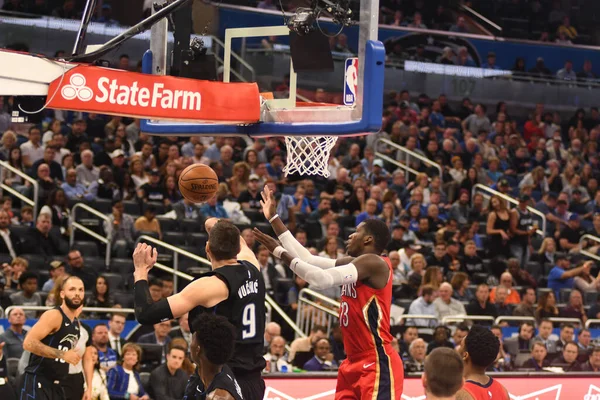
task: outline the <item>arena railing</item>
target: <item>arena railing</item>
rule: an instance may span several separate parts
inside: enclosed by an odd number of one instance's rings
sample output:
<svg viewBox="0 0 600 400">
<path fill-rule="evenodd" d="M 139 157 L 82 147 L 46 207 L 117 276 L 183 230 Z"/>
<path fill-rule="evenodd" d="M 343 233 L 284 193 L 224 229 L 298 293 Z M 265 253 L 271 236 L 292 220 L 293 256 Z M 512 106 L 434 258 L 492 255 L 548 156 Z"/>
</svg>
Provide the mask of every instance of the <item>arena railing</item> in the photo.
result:
<svg viewBox="0 0 600 400">
<path fill-rule="evenodd" d="M 432 328 L 438 325 L 439 322 L 437 317 L 432 315 L 414 314 L 403 314 L 395 317 L 397 325 L 401 325 L 401 321 L 410 319 L 415 320 L 423 319 L 426 320 L 431 320 L 435 321 L 435 324 L 431 326 L 422 326 L 416 325 L 418 329 L 419 328 L 425 329 Z"/>
<path fill-rule="evenodd" d="M 296 323 L 299 329 L 307 335 L 314 325 L 326 325 L 328 336 L 334 323 L 339 317 L 340 302 L 339 302 L 310 289 L 302 289 L 298 295 L 298 303 Z M 320 321 L 317 319 L 324 319 L 324 321 Z"/>
<path fill-rule="evenodd" d="M 600 319 L 588 319 L 585 324 L 585 328 L 589 329 L 591 325 L 596 324 L 600 325 Z"/>
<path fill-rule="evenodd" d="M 174 252 L 173 264 L 174 268 L 169 267 L 159 262 L 155 263 L 154 267 L 169 273 L 173 274 L 174 290 L 176 293 L 177 289 L 177 277 L 189 281 L 195 280 L 193 276 L 177 270 L 178 264 L 178 254 L 180 254 L 211 267 L 211 263 L 206 259 L 167 243 L 146 235 L 141 235 L 137 240 L 136 244 L 142 241 L 146 241 Z M 267 311 L 267 315 L 266 316 L 269 321 L 272 320 L 272 312 L 274 311 L 278 313 L 281 319 L 287 323 L 301 338 L 306 336 L 296 325 L 293 321 L 270 296 L 266 294 L 265 303 L 265 307 Z"/>
<path fill-rule="evenodd" d="M 596 236 L 589 234 L 584 234 L 580 239 L 579 244 L 581 251 L 580 249 L 580 254 L 584 255 L 595 260 L 600 261 L 600 256 L 589 251 L 585 250 L 584 251 L 583 245 L 585 241 L 593 241 L 597 243 L 596 246 L 600 246 L 600 238 Z"/>
<path fill-rule="evenodd" d="M 446 325 L 450 323 L 458 323 L 466 321 L 489 321 L 494 324 L 494 318 L 490 316 L 479 316 L 461 315 L 457 315 L 455 316 L 447 316 L 442 318 L 441 323 L 442 325 Z"/>
<path fill-rule="evenodd" d="M 4 191 L 8 192 L 12 195 L 19 199 L 26 204 L 33 208 L 33 219 L 35 223 L 38 215 L 38 202 L 39 186 L 36 180 L 25 173 L 13 167 L 8 163 L 0 160 L 0 176 L 2 173 L 2 169 L 5 169 L 19 176 L 31 184 L 33 188 L 33 200 L 15 190 L 11 186 L 7 185 L 2 181 L 0 184 L 0 188 Z"/>
<path fill-rule="evenodd" d="M 499 325 L 501 322 L 506 321 L 517 321 L 521 323 L 526 321 L 531 322 L 535 324 L 536 321 L 534 317 L 520 316 L 500 316 L 495 319 L 494 322 L 495 325 Z"/>
<path fill-rule="evenodd" d="M 256 82 L 256 73 L 254 68 L 243 58 L 244 54 L 240 56 L 235 52 L 231 51 L 231 55 L 237 62 L 239 67 L 239 71 L 237 71 L 233 68 L 230 68 L 230 73 L 234 75 L 239 81 L 244 82 Z M 216 60 L 219 64 L 219 66 L 223 66 L 225 62 L 224 61 L 223 57 L 221 57 L 221 52 L 225 53 L 225 44 L 220 39 L 215 36 L 211 36 L 213 43 L 213 50 L 214 56 Z M 241 67 L 244 67 L 249 73 L 251 77 L 245 77 Z M 242 49 L 246 48 L 245 47 L 246 38 L 244 37 L 242 40 Z"/>
<path fill-rule="evenodd" d="M 83 225 L 77 222 L 77 210 L 81 209 L 92 214 L 102 220 L 107 222 L 111 222 L 108 216 L 93 208 L 83 203 L 77 203 L 71 208 L 70 221 L 70 234 L 69 243 L 71 248 L 73 246 L 75 239 L 75 231 L 79 230 L 83 232 L 106 245 L 105 266 L 109 267 L 111 252 L 111 242 L 110 238 L 103 236 Z"/>
<path fill-rule="evenodd" d="M 554 317 L 550 317 L 552 318 L 548 318 L 548 320 L 554 323 L 555 322 L 560 324 L 567 323 L 578 325 L 578 326 L 583 327 L 584 325 L 580 319 L 576 318 L 570 318 Z"/>
<path fill-rule="evenodd" d="M 478 189 L 479 190 L 490 193 L 488 194 L 481 193 L 487 201 L 490 199 L 492 195 L 496 195 L 501 198 L 505 200 L 509 203 L 514 205 L 518 205 L 520 203 L 515 198 L 511 197 L 482 184 L 475 184 L 472 189 L 471 202 Z M 538 210 L 532 207 L 528 206 L 527 210 L 541 219 L 542 223 L 541 230 L 537 229 L 536 233 L 545 238 L 545 235 L 547 224 L 546 218 L 544 214 Z"/>
<path fill-rule="evenodd" d="M 410 150 L 404 147 L 399 145 L 388 139 L 381 138 L 376 140 L 375 150 L 378 148 L 377 144 L 381 143 L 389 147 L 396 149 L 398 153 L 398 159 L 400 159 L 403 155 L 406 168 L 404 168 L 407 173 L 410 172 L 414 174 L 420 173 L 409 166 L 411 157 L 416 159 L 425 164 L 434 168 L 438 171 L 440 178 L 443 174 L 442 166 L 439 164 L 416 152 Z M 375 151 L 375 155 L 380 158 L 384 159 L 389 162 L 397 164 L 399 160 L 395 160 L 377 151 Z"/>
</svg>

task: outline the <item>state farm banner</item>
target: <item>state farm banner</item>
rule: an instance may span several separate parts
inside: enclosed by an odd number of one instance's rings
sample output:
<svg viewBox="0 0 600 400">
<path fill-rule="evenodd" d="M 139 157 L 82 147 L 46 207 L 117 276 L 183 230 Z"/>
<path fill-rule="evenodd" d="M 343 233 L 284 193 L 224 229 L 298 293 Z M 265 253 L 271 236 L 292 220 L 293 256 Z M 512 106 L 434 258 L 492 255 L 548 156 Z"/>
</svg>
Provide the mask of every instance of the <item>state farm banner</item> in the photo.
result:
<svg viewBox="0 0 600 400">
<path fill-rule="evenodd" d="M 552 377 L 502 378 L 497 378 L 508 390 L 512 400 L 600 400 L 600 376 L 587 378 L 580 377 L 572 378 L 561 376 Z M 274 379 L 265 378 L 266 388 L 264 400 L 334 400 L 336 380 L 329 378 L 320 378 Z M 425 400 L 424 393 L 420 378 L 411 378 L 404 381 L 403 400 Z"/>
<path fill-rule="evenodd" d="M 68 71 L 62 76 L 50 83 L 48 91 L 48 108 L 118 115 L 152 119 L 160 119 L 180 121 L 214 121 L 242 123 L 254 123 L 260 120 L 260 96 L 256 83 L 229 83 L 206 81 L 166 76 L 144 74 L 92 66 L 80 65 Z"/>
</svg>

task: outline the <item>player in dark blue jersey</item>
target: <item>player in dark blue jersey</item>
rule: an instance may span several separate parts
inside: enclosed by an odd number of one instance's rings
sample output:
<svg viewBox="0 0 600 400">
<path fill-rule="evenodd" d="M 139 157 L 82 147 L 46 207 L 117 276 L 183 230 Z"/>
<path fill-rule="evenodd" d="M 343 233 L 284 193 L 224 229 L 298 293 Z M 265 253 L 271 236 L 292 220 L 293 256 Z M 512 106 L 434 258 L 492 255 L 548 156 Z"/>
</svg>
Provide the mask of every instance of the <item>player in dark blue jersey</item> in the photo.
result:
<svg viewBox="0 0 600 400">
<path fill-rule="evenodd" d="M 184 400 L 203 400 L 208 399 L 231 400 L 244 400 L 241 389 L 230 368 L 225 363 L 232 357 L 236 332 L 236 328 L 228 322 L 226 318 L 212 314 L 205 314 L 194 320 L 191 326 L 194 332 L 190 349 L 191 360 L 197 365 L 197 373 L 191 376 L 185 391 Z"/>
<path fill-rule="evenodd" d="M 265 387 L 261 372 L 265 367 L 263 352 L 265 321 L 265 283 L 255 256 L 242 237 L 238 229 L 231 222 L 210 218 L 205 225 L 210 237 L 205 248 L 212 265 L 212 271 L 198 278 L 188 285 L 180 292 L 157 302 L 152 301 L 148 286 L 148 273 L 157 260 L 157 253 L 155 249 L 145 244 L 139 244 L 133 253 L 134 266 L 136 319 L 143 324 L 152 324 L 190 313 L 190 320 L 193 320 L 203 313 L 215 314 L 225 317 L 236 329 L 235 349 L 232 358 L 226 363 L 235 375 L 245 399 L 263 399 Z"/>
<path fill-rule="evenodd" d="M 62 400 L 66 398 L 60 382 L 69 376 L 69 364 L 76 365 L 81 359 L 75 348 L 80 336 L 80 326 L 77 318 L 81 311 L 84 301 L 84 284 L 80 278 L 72 276 L 63 281 L 60 297 L 63 301 L 61 306 L 45 312 L 27 334 L 23 343 L 23 348 L 31 353 L 28 365 L 25 370 L 22 387 L 19 395 L 21 399 L 52 400 Z"/>
</svg>

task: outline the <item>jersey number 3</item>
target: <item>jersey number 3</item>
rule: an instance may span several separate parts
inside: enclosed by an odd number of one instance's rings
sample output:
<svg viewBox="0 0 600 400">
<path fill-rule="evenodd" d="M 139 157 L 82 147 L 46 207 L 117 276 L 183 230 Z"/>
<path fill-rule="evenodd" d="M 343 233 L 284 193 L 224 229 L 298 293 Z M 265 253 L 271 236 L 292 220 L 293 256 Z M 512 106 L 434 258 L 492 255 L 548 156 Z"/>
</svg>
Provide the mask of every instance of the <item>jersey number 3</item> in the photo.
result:
<svg viewBox="0 0 600 400">
<path fill-rule="evenodd" d="M 348 314 L 349 310 L 349 306 L 348 303 L 344 301 L 340 305 L 340 313 L 339 317 L 340 321 L 340 325 L 345 326 L 343 327 L 348 327 L 349 322 L 349 318 Z"/>
<path fill-rule="evenodd" d="M 248 339 L 256 337 L 256 325 L 255 304 L 250 302 L 244 309 L 242 315 L 242 323 L 244 327 L 242 334 L 242 339 Z"/>
</svg>

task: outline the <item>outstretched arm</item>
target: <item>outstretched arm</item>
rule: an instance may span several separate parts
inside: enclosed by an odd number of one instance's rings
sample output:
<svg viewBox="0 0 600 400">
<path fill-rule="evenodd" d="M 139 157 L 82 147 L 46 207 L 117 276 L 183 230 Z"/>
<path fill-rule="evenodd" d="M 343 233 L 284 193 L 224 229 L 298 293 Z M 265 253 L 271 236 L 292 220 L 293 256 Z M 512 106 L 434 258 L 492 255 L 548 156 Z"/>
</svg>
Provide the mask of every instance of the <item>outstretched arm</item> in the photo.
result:
<svg viewBox="0 0 600 400">
<path fill-rule="evenodd" d="M 294 258 L 298 258 L 310 264 L 322 269 L 327 269 L 350 263 L 352 259 L 344 259 L 345 262 L 341 264 L 335 260 L 328 258 L 316 256 L 312 255 L 306 248 L 299 243 L 276 213 L 276 201 L 273 194 L 266 185 L 261 193 L 262 198 L 261 203 L 263 209 L 263 213 L 271 224 L 282 245 Z"/>
<path fill-rule="evenodd" d="M 378 289 L 383 288 L 387 283 L 390 277 L 390 272 L 388 266 L 382 258 L 374 254 L 366 254 L 359 257 L 344 265 L 339 265 L 334 268 L 330 268 L 325 270 L 317 266 L 311 264 L 296 257 L 279 245 L 279 243 L 274 239 L 255 228 L 253 232 L 257 240 L 268 248 L 274 255 L 282 260 L 292 271 L 305 280 L 315 289 L 320 290 L 352 283 L 359 281 L 363 281 L 373 288 Z"/>
</svg>

